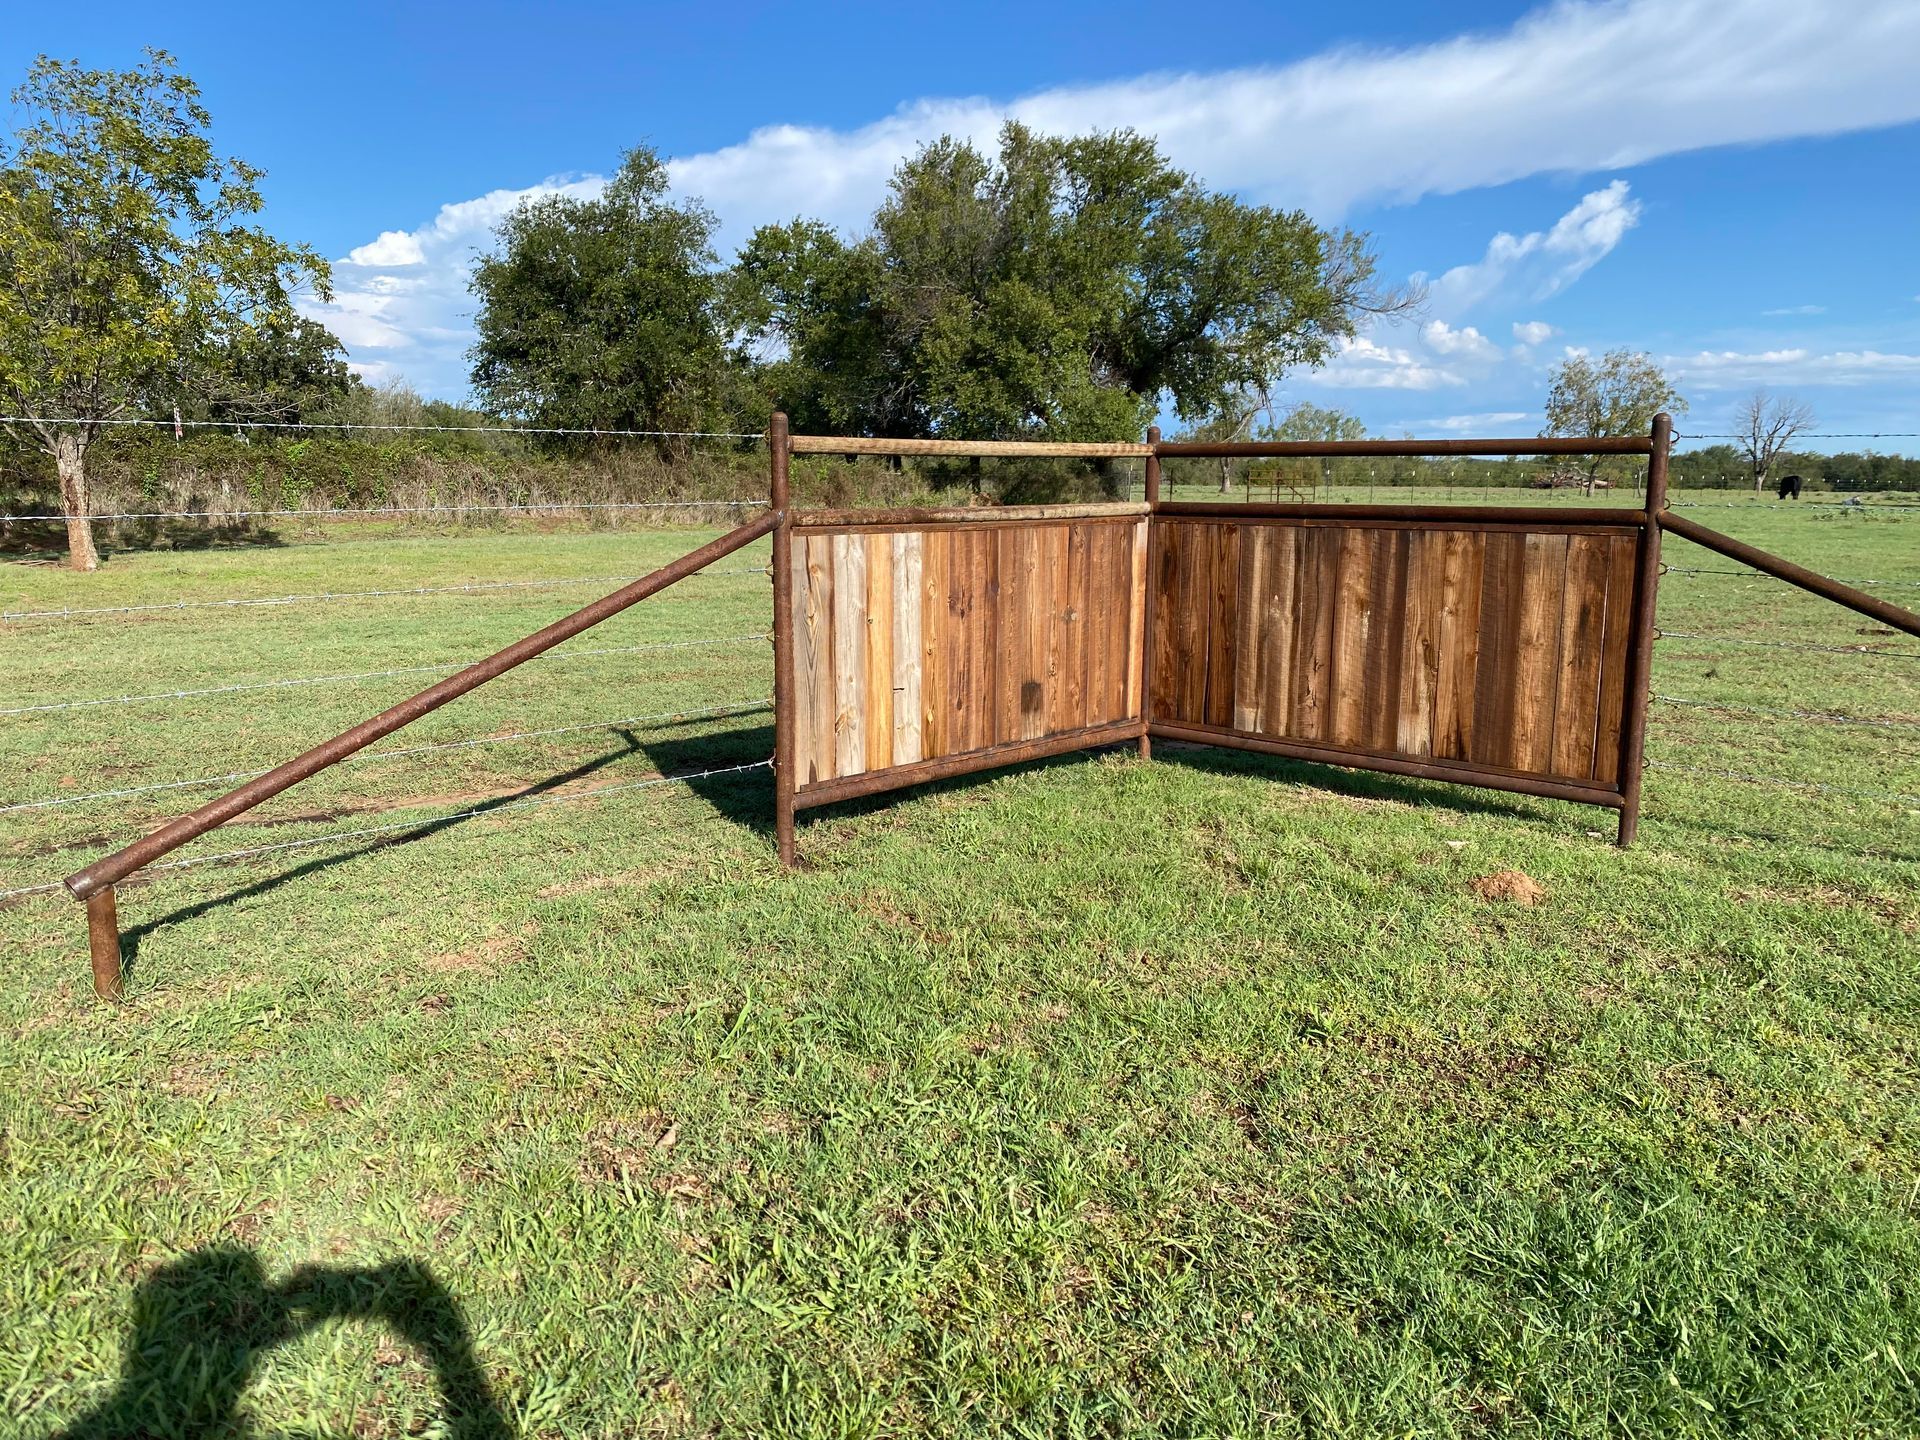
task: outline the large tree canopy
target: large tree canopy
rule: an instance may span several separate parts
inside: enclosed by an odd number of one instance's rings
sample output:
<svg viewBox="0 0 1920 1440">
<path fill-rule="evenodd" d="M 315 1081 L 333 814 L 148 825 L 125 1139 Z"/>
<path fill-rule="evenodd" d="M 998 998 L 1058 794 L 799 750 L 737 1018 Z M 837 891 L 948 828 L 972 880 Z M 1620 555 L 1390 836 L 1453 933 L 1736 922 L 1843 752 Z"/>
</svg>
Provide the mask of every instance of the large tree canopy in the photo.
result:
<svg viewBox="0 0 1920 1440">
<path fill-rule="evenodd" d="M 1374 263 L 1364 235 L 1324 230 L 1299 212 L 1247 204 L 1206 188 L 1161 156 L 1153 140 L 1127 131 L 1053 139 L 1010 123 L 994 160 L 951 138 L 930 145 L 901 166 L 866 238 L 847 243 L 810 221 L 760 229 L 745 246 L 731 284 L 737 332 L 769 362 L 764 378 L 802 426 L 884 434 L 956 433 L 979 437 L 1107 438 L 1137 432 L 1165 401 L 1190 420 L 1212 415 L 1249 393 L 1266 393 L 1289 369 L 1318 362 L 1368 312 L 1403 303 L 1374 286 Z"/>
<path fill-rule="evenodd" d="M 715 307 L 717 284 L 711 243 L 715 218 L 699 204 L 669 202 L 667 172 L 654 152 L 636 148 L 598 199 L 551 196 L 522 203 L 497 226 L 498 251 L 479 261 L 471 285 L 481 302 L 471 378 L 483 403 L 493 413 L 547 427 L 673 430 L 698 428 L 714 418 L 725 353 Z"/>
<path fill-rule="evenodd" d="M 98 564 L 88 513 L 84 453 L 105 422 L 135 410 L 164 408 L 223 384 L 231 401 L 242 356 L 257 371 L 282 341 L 297 336 L 309 352 L 319 343 L 294 313 L 291 293 L 304 284 L 325 295 L 329 268 L 311 249 L 284 245 L 245 220 L 261 208 L 257 168 L 215 155 L 198 90 L 163 51 L 149 51 L 146 63 L 126 72 L 93 71 L 42 56 L 12 98 L 25 117 L 10 147 L 0 147 L 0 396 L 12 414 L 43 417 L 9 429 L 53 456 L 60 480 L 72 564 L 86 570 Z"/>
</svg>

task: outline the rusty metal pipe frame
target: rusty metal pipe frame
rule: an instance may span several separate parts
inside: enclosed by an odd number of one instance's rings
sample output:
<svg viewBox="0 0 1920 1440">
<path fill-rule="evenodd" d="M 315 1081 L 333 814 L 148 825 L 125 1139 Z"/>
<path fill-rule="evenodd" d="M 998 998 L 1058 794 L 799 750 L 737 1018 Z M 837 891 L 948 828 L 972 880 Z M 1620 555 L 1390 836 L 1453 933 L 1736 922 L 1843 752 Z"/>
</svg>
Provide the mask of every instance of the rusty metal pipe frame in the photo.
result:
<svg viewBox="0 0 1920 1440">
<path fill-rule="evenodd" d="M 771 511 L 676 560 L 328 740 L 301 755 L 64 879 L 65 886 L 75 898 L 86 900 L 135 871 L 383 737 L 777 529 L 782 515 Z"/>
<path fill-rule="evenodd" d="M 1154 736 L 1193 744 L 1243 750 L 1351 769 L 1380 772 L 1615 808 L 1623 804 L 1620 792 L 1601 785 L 1559 780 L 1451 761 L 1416 759 L 1272 737 L 1243 731 L 1170 722 L 1156 722 L 1150 727 Z"/>
<path fill-rule="evenodd" d="M 794 794 L 797 773 L 792 559 L 794 530 L 789 501 L 790 440 L 788 416 L 776 411 L 770 419 L 768 434 L 770 461 L 770 502 L 779 519 L 772 545 L 775 743 L 775 814 L 776 848 L 781 865 L 791 868 L 797 861 Z"/>
<path fill-rule="evenodd" d="M 1848 608 L 1909 635 L 1920 636 L 1920 615 L 1725 535 L 1671 512 L 1660 515 L 1659 526 L 1685 539 Z"/>
<path fill-rule="evenodd" d="M 1627 708 L 1622 730 L 1619 768 L 1622 800 L 1616 844 L 1624 850 L 1636 839 L 1640 809 L 1654 644 L 1657 632 L 1657 605 L 1660 570 L 1661 529 L 1667 502 L 1668 467 L 1672 430 L 1671 417 L 1663 411 L 1655 416 L 1648 436 L 1651 447 L 1643 514 L 1647 526 L 1638 541 L 1638 559 L 1626 688 Z"/>
<path fill-rule="evenodd" d="M 1129 719 L 1027 740 L 1008 742 L 979 750 L 817 782 L 799 789 L 794 801 L 797 808 L 810 808 L 995 768 L 1002 768 L 1075 751 L 1137 741 L 1141 732 L 1138 720 Z"/>
<path fill-rule="evenodd" d="M 1142 570 L 1144 590 L 1141 607 L 1142 631 L 1139 641 L 1141 676 L 1138 754 L 1143 761 L 1152 758 L 1152 669 L 1154 661 L 1153 632 L 1155 623 L 1155 569 L 1158 559 L 1158 528 L 1154 520 L 1162 509 L 1161 491 L 1162 473 L 1158 450 L 1162 434 L 1157 424 L 1146 431 L 1149 454 L 1146 460 L 1143 491 L 1147 522 L 1142 542 L 1146 552 Z"/>
<path fill-rule="evenodd" d="M 1647 512 L 1637 509 L 1590 507 L 1428 505 L 1406 504 L 1343 504 L 1165 501 L 1157 506 L 1155 513 L 1169 518 L 1226 521 L 1237 519 L 1289 519 L 1348 526 L 1411 523 L 1434 527 L 1480 528 L 1494 525 L 1517 526 L 1533 530 L 1603 527 L 1622 531 L 1646 526 Z"/>
<path fill-rule="evenodd" d="M 86 902 L 93 983 L 96 995 L 103 999 L 117 1001 L 123 997 L 122 959 L 115 891 L 110 885 L 89 896 Z"/>
</svg>

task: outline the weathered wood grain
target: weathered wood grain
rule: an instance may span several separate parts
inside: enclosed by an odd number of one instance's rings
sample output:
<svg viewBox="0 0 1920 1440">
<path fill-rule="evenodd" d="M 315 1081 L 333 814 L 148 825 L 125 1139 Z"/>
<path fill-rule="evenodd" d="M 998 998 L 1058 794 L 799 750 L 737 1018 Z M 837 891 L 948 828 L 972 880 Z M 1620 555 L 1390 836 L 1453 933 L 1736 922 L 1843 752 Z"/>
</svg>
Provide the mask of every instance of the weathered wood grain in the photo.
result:
<svg viewBox="0 0 1920 1440">
<path fill-rule="evenodd" d="M 834 715 L 836 691 L 834 678 L 832 537 L 808 537 L 804 542 L 808 587 L 801 629 L 807 656 L 801 669 L 808 678 L 803 703 L 796 707 L 808 710 L 807 750 L 801 753 L 802 776 L 809 782 L 835 777 Z M 803 548 L 797 539 L 795 549 Z"/>
<path fill-rule="evenodd" d="M 1554 701 L 1554 728 L 1548 773 L 1569 778 L 1586 779 L 1591 773 L 1597 724 L 1606 600 L 1606 541 L 1595 537 L 1569 536 L 1560 618 L 1560 654 Z"/>
<path fill-rule="evenodd" d="M 891 767 L 894 725 L 893 598 L 893 572 L 891 536 L 856 536 L 854 542 L 863 546 L 867 585 L 863 623 L 865 643 L 865 714 L 864 763 L 867 770 Z"/>
<path fill-rule="evenodd" d="M 1597 711 L 1595 745 L 1591 774 L 1594 781 L 1617 786 L 1621 778 L 1621 741 L 1629 698 L 1627 694 L 1628 661 L 1633 639 L 1632 621 L 1637 582 L 1638 537 L 1622 537 L 1608 541 L 1606 589 L 1602 644 L 1603 654 Z"/>
<path fill-rule="evenodd" d="M 834 744 L 836 775 L 853 775 L 865 770 L 866 638 L 866 546 L 861 537 L 842 534 L 832 537 L 830 552 L 834 572 L 833 605 L 833 646 L 835 689 Z"/>
<path fill-rule="evenodd" d="M 892 760 L 895 765 L 915 763 L 925 757 L 922 681 L 924 658 L 921 624 L 923 612 L 923 537 L 916 533 L 900 533 L 887 537 L 893 574 L 892 596 L 894 732 L 892 742 Z"/>
</svg>

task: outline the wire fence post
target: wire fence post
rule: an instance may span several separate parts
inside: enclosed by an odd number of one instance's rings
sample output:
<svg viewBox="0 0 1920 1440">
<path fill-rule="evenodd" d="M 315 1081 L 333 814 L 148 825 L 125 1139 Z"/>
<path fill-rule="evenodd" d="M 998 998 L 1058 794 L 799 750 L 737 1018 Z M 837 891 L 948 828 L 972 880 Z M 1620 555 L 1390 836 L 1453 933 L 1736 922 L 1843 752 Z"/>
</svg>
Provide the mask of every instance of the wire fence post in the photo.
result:
<svg viewBox="0 0 1920 1440">
<path fill-rule="evenodd" d="M 1653 418 L 1644 502 L 1645 522 L 1641 527 L 1626 697 L 1628 709 L 1622 729 L 1620 771 L 1622 797 L 1617 842 L 1620 849 L 1630 846 L 1636 837 L 1640 809 L 1647 721 L 1651 698 L 1651 669 L 1656 630 L 1662 525 L 1660 512 L 1666 507 L 1669 453 L 1672 436 L 1672 418 L 1664 411 Z"/>
<path fill-rule="evenodd" d="M 789 421 L 785 412 L 775 412 L 770 418 L 768 436 L 770 459 L 770 504 L 777 518 L 772 544 L 775 743 L 775 820 L 777 851 L 780 863 L 789 869 L 796 864 L 795 807 L 797 731 L 795 726 L 793 629 L 792 524 L 789 494 Z"/>
</svg>

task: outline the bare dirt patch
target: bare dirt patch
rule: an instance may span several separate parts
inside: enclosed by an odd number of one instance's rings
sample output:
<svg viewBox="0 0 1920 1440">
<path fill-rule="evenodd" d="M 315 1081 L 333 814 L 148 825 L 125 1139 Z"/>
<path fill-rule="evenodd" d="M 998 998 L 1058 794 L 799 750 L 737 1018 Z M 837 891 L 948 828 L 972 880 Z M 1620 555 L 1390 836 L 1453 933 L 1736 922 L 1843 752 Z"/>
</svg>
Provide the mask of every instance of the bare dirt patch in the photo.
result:
<svg viewBox="0 0 1920 1440">
<path fill-rule="evenodd" d="M 1548 893 L 1543 886 L 1522 871 L 1508 869 L 1475 878 L 1468 883 L 1477 896 L 1485 901 L 1511 903 L 1523 906 L 1532 906 L 1545 899 Z"/>
</svg>

